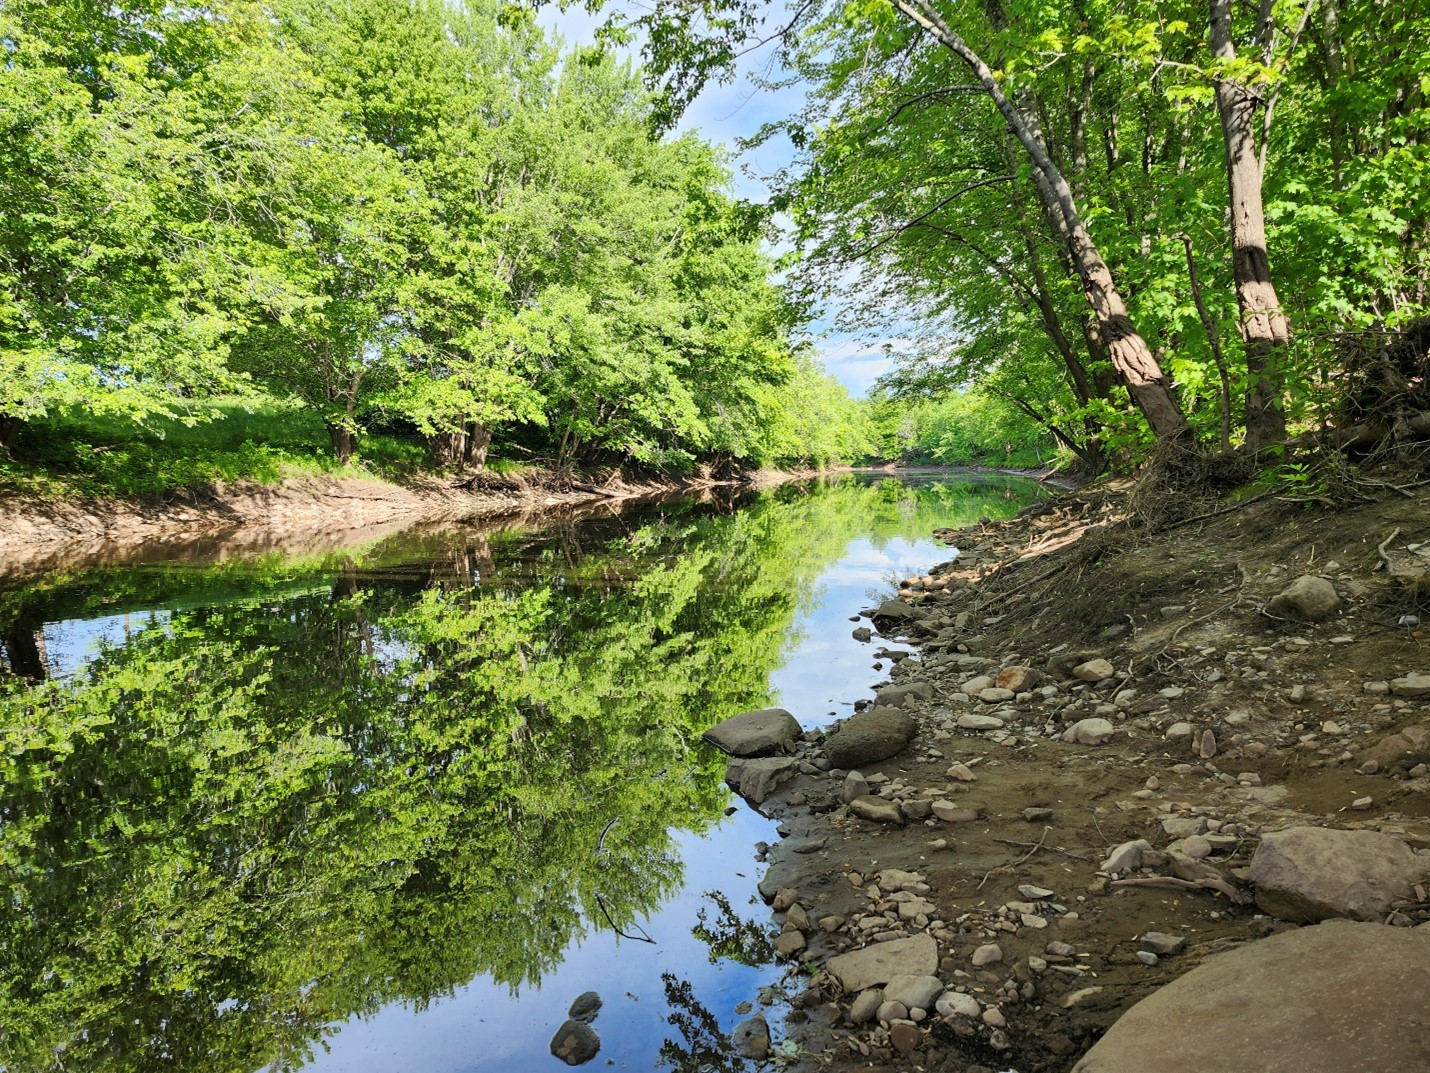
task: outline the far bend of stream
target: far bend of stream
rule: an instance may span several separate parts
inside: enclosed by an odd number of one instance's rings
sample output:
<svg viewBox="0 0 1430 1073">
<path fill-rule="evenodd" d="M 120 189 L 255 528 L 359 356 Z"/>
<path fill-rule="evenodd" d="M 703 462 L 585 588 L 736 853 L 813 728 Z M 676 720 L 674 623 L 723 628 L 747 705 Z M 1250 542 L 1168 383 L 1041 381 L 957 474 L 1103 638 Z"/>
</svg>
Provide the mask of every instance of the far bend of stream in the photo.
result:
<svg viewBox="0 0 1430 1073">
<path fill-rule="evenodd" d="M 265 1069 L 389 1073 L 552 1073 L 567 1068 L 547 1047 L 574 997 L 593 989 L 603 997 L 593 1069 L 741 1069 L 718 1038 L 779 984 L 754 844 L 777 839 L 772 825 L 725 789 L 722 757 L 698 740 L 706 728 L 743 710 L 781 704 L 807 727 L 825 725 L 882 679 L 848 617 L 893 591 L 899 578 L 951 557 L 930 531 L 1011 514 L 1039 493 L 1026 479 L 944 472 L 795 484 L 729 501 L 665 500 L 538 528 L 404 533 L 333 552 L 217 560 L 201 556 L 54 576 L 0 590 L 0 858 L 0 1073 L 247 1073 Z"/>
</svg>

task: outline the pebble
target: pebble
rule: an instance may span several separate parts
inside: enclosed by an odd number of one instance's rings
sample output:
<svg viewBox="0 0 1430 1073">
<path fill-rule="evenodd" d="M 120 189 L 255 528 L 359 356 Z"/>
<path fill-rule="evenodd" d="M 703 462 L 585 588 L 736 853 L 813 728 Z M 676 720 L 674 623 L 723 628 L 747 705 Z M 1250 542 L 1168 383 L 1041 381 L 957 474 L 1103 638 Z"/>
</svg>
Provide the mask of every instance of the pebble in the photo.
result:
<svg viewBox="0 0 1430 1073">
<path fill-rule="evenodd" d="M 1144 965 L 1150 966 L 1154 966 L 1159 963 L 1159 959 L 1158 955 L 1152 952 L 1143 950 L 1138 950 L 1135 955 L 1138 961 Z"/>
<path fill-rule="evenodd" d="M 1000 946 L 996 944 L 985 944 L 974 951 L 971 957 L 971 964 L 975 967 L 980 967 L 1001 962 L 1004 956 Z"/>
<path fill-rule="evenodd" d="M 1140 950 L 1162 956 L 1166 956 L 1178 953 L 1185 947 L 1186 941 L 1185 937 L 1152 931 L 1148 931 L 1142 936 L 1139 942 Z"/>
<path fill-rule="evenodd" d="M 961 992 L 947 991 L 937 1000 L 935 1008 L 937 1013 L 944 1017 L 957 1016 L 973 1018 L 981 1016 L 981 1007 L 977 1000 L 970 995 Z"/>
<path fill-rule="evenodd" d="M 854 1000 L 847 1015 L 846 1020 L 851 1024 L 857 1025 L 866 1023 L 874 1019 L 883 1002 L 882 995 L 882 989 L 878 987 L 871 987 L 859 993 Z"/>
</svg>

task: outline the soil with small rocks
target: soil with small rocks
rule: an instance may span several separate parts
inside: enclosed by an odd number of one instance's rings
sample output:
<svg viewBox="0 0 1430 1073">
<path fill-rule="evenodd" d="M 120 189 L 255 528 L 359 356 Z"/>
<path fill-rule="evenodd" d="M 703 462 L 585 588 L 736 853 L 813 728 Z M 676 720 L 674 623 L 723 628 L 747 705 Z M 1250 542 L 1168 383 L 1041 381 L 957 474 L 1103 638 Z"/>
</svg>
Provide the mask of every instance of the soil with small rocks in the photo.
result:
<svg viewBox="0 0 1430 1073">
<path fill-rule="evenodd" d="M 912 644 L 915 654 L 894 662 L 890 686 L 856 707 L 912 716 L 917 732 L 906 748 L 849 772 L 830 763 L 839 728 L 805 732 L 785 745 L 791 775 L 757 806 L 781 824 L 761 886 L 793 967 L 787 1069 L 1014 1070 L 1018 1073 L 1066 1073 L 1129 1008 L 1218 953 L 1297 927 L 1258 906 L 1251 864 L 1263 834 L 1304 827 L 1386 835 L 1400 857 L 1377 924 L 1410 927 L 1430 921 L 1430 687 L 1430 647 L 1420 623 L 1430 592 L 1430 495 L 1418 485 L 1386 498 L 1330 506 L 1263 496 L 1153 534 L 1128 522 L 1127 485 L 1113 483 L 1036 505 L 1010 521 L 939 534 L 959 554 L 902 584 L 897 602 L 864 612 L 883 643 Z M 1186 1025 L 1186 1033 L 1216 1033 L 1216 1025 Z M 1295 595 L 1308 593 L 1311 612 L 1297 611 Z"/>
</svg>

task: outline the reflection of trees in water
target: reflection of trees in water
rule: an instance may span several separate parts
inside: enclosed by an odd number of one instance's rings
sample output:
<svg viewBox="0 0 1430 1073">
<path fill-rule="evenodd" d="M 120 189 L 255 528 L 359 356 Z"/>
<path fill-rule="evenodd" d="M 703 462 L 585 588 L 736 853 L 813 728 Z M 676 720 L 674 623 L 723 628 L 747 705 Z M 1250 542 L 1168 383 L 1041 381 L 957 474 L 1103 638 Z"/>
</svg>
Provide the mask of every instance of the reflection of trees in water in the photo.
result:
<svg viewBox="0 0 1430 1073">
<path fill-rule="evenodd" d="M 61 683 L 0 678 L 0 852 L 7 905 L 0 932 L 0 1066 L 19 1070 L 250 1070 L 299 1064 L 329 1024 L 400 999 L 420 1007 L 483 972 L 514 987 L 541 979 L 592 926 L 632 932 L 682 881 L 669 830 L 700 830 L 715 822 L 726 799 L 716 757 L 689 747 L 708 726 L 735 711 L 762 706 L 791 622 L 819 574 L 871 514 L 888 527 L 868 488 L 846 483 L 812 494 L 767 497 L 728 517 L 673 506 L 646 520 L 620 517 L 567 528 L 546 542 L 528 533 L 390 539 L 369 548 L 297 561 L 277 557 L 201 570 L 129 570 L 38 586 L 0 598 L 0 627 L 34 639 L 43 622 L 166 606 L 171 620 L 99 655 L 83 672 Z M 731 914 L 708 925 L 714 943 L 753 958 Z M 5 634 L 8 661 L 22 647 Z"/>
<path fill-rule="evenodd" d="M 714 903 L 717 915 L 713 923 L 708 919 L 707 911 L 703 906 L 697 913 L 698 922 L 691 933 L 709 947 L 708 957 L 712 965 L 722 958 L 750 966 L 758 966 L 770 963 L 774 957 L 774 948 L 765 925 L 756 920 L 746 920 L 736 913 L 727 897 L 719 891 L 705 891 L 705 897 Z"/>
<path fill-rule="evenodd" d="M 753 1063 L 734 1052 L 727 1037 L 721 1031 L 716 1017 L 695 997 L 691 984 L 666 971 L 661 976 L 667 1004 L 671 1011 L 665 1019 L 679 1034 L 680 1040 L 667 1037 L 660 1046 L 659 1057 L 661 1066 L 677 1073 L 746 1073 L 754 1068 Z"/>
</svg>

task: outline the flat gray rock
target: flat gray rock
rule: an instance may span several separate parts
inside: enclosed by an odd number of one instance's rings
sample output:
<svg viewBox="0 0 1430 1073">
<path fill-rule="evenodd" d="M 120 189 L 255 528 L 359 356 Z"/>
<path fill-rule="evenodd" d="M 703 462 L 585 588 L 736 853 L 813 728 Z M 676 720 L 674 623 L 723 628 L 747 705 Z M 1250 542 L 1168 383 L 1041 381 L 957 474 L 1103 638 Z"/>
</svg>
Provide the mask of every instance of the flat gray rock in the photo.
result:
<svg viewBox="0 0 1430 1073">
<path fill-rule="evenodd" d="M 769 708 L 742 713 L 724 721 L 702 734 L 703 739 L 730 755 L 744 757 L 768 755 L 780 752 L 785 744 L 801 735 L 802 728 L 789 712 L 780 708 Z"/>
<path fill-rule="evenodd" d="M 875 707 L 851 716 L 841 727 L 827 738 L 826 747 L 831 767 L 853 769 L 884 760 L 896 755 L 906 747 L 916 732 L 917 724 L 907 712 L 895 708 Z"/>
<path fill-rule="evenodd" d="M 1412 673 L 1407 676 L 1390 680 L 1390 690 L 1395 696 L 1414 698 L 1430 695 L 1430 674 Z"/>
<path fill-rule="evenodd" d="M 772 758 L 731 759 L 727 764 L 725 780 L 737 793 L 756 805 L 761 804 L 782 785 L 794 778 L 798 771 L 798 761 L 792 758 Z"/>
<path fill-rule="evenodd" d="M 872 795 L 865 794 L 850 801 L 848 806 L 851 813 L 861 818 L 876 822 L 904 825 L 906 820 L 899 806 L 894 802 Z"/>
<path fill-rule="evenodd" d="M 1339 917 L 1368 921 L 1383 920 L 1391 910 L 1391 902 L 1413 900 L 1413 884 L 1430 872 L 1430 860 L 1417 857 L 1403 841 L 1390 835 L 1371 831 L 1345 831 L 1308 827 L 1297 827 L 1264 835 L 1250 863 L 1250 879 L 1256 887 L 1256 903 L 1268 914 L 1301 924 Z"/>
<path fill-rule="evenodd" d="M 825 968 L 840 984 L 845 994 L 862 991 L 873 986 L 886 984 L 896 976 L 933 976 L 938 968 L 937 942 L 927 932 L 914 937 L 877 944 L 829 959 Z"/>
<path fill-rule="evenodd" d="M 1217 955 L 1131 1008 L 1073 1068 L 1073 1073 L 1326 1073 L 1422 1073 L 1430 1068 L 1430 929 L 1401 929 L 1375 924 L 1334 921 L 1290 931 Z"/>
</svg>

